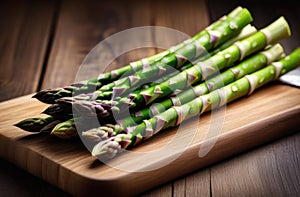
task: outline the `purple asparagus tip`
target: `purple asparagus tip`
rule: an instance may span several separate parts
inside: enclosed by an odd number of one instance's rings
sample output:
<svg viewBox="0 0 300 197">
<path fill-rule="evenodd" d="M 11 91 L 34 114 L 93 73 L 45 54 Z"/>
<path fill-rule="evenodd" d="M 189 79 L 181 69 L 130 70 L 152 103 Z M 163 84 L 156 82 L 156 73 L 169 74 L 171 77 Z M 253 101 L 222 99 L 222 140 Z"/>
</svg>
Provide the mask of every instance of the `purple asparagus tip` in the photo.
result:
<svg viewBox="0 0 300 197">
<path fill-rule="evenodd" d="M 100 117 L 106 117 L 110 115 L 110 113 L 112 106 L 108 104 L 94 101 L 80 100 L 78 100 L 72 97 L 63 97 L 65 98 L 58 99 L 57 102 L 61 105 L 72 106 L 72 109 L 82 115 L 92 117 L 96 115 Z"/>
</svg>

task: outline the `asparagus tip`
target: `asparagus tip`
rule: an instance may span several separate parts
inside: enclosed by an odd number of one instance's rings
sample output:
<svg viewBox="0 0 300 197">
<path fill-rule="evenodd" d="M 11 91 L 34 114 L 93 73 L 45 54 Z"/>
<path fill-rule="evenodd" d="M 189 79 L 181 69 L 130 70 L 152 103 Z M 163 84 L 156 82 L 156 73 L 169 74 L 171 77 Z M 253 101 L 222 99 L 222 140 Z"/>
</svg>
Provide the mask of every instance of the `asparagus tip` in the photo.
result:
<svg viewBox="0 0 300 197">
<path fill-rule="evenodd" d="M 40 91 L 36 93 L 31 97 L 34 98 L 35 98 L 39 100 L 44 98 L 45 96 L 45 92 L 44 91 Z"/>
<path fill-rule="evenodd" d="M 52 96 L 54 95 L 49 93 L 51 92 L 48 90 L 43 90 L 41 91 L 40 91 L 33 95 L 32 98 L 34 98 L 44 103 L 51 104 L 55 103 L 55 102 Z"/>
<path fill-rule="evenodd" d="M 105 140 L 107 141 L 102 141 L 95 145 L 92 151 L 92 155 L 98 157 L 108 159 L 115 157 L 121 150 L 121 146 L 118 142 L 110 140 Z"/>
<path fill-rule="evenodd" d="M 21 128 L 21 126 L 20 122 L 16 123 L 12 125 L 19 128 Z"/>
<path fill-rule="evenodd" d="M 48 123 L 47 119 L 39 118 L 30 118 L 23 120 L 13 125 L 23 130 L 31 132 L 39 132 L 41 128 L 43 128 L 47 123 L 48 125 Z"/>
<path fill-rule="evenodd" d="M 112 128 L 104 127 L 105 128 L 101 127 L 97 127 L 99 128 L 94 128 L 84 132 L 82 132 L 82 136 L 92 140 L 95 141 L 103 141 L 107 139 L 113 134 L 113 130 Z"/>
<path fill-rule="evenodd" d="M 69 139 L 74 137 L 77 136 L 77 131 L 73 123 L 74 123 L 73 120 L 69 120 L 58 124 L 54 127 L 50 134 L 58 137 L 64 139 Z"/>
</svg>

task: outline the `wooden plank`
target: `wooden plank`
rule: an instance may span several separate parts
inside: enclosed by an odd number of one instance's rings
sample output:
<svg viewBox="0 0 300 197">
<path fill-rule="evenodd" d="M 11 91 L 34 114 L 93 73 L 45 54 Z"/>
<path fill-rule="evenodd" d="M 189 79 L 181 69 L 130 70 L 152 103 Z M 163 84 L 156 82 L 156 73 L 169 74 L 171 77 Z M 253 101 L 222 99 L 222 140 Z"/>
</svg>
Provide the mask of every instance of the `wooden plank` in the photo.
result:
<svg viewBox="0 0 300 197">
<path fill-rule="evenodd" d="M 0 11 L 0 53 L 0 101 L 30 93 L 36 91 L 37 89 L 45 57 L 50 35 L 51 24 L 53 24 L 56 1 L 47 1 L 28 0 L 24 1 L 9 1 L 1 2 Z"/>
<path fill-rule="evenodd" d="M 152 1 L 151 7 L 153 14 L 153 25 L 157 26 L 162 27 L 170 28 L 175 31 L 180 31 L 178 32 L 182 33 L 176 36 L 166 35 L 160 35 L 160 32 L 157 30 L 154 39 L 156 43 L 163 43 L 170 46 L 174 45 L 184 40 L 185 36 L 187 37 L 192 36 L 204 29 L 209 23 L 208 14 L 206 7 L 206 4 L 204 0 L 196 1 L 177 1 L 176 3 L 171 1 Z M 184 14 L 177 14 L 179 13 L 186 13 Z M 171 9 L 165 9 L 169 7 Z"/>
<path fill-rule="evenodd" d="M 130 28 L 143 25 L 150 25 L 150 16 L 148 6 L 148 2 L 142 3 L 137 1 L 127 2 L 118 1 L 100 2 L 95 0 L 85 1 L 70 1 L 66 0 L 62 2 L 56 33 L 48 64 L 47 69 L 43 83 L 42 88 L 51 88 L 58 87 L 73 83 L 81 63 L 90 50 L 94 47 L 101 41 L 111 35 Z M 123 66 L 131 61 L 139 59 L 143 57 L 151 55 L 155 53 L 155 49 L 147 49 L 143 50 L 129 52 L 114 61 L 107 69 L 108 70 Z M 102 53 L 100 58 L 109 58 L 114 55 L 114 52 L 119 50 L 126 42 L 126 38 L 122 42 L 115 46 L 109 46 L 107 51 Z M 140 39 L 151 42 L 151 31 Z M 101 73 L 100 70 L 104 65 L 99 64 L 99 71 L 95 70 L 96 76 Z M 86 75 L 85 78 L 90 78 L 91 76 Z"/>
<path fill-rule="evenodd" d="M 204 170 L 193 174 L 186 178 L 186 196 L 201 196 L 205 197 L 206 196 L 210 196 L 210 171 L 207 169 Z"/>
<path fill-rule="evenodd" d="M 0 101 L 30 93 L 37 90 L 42 73 L 44 61 L 47 55 L 47 51 L 51 40 L 51 31 L 55 22 L 55 11 L 58 5 L 58 1 L 46 1 L 28 0 L 22 1 L 15 0 L 9 1 L 1 2 L 0 11 L 0 72 Z M 20 195 L 27 196 L 38 196 L 42 187 L 45 186 L 52 188 L 53 192 L 59 189 L 55 189 L 39 179 L 37 179 L 28 173 L 15 167 L 5 161 L 0 160 L 0 196 L 16 196 Z"/>
<path fill-rule="evenodd" d="M 160 186 L 158 187 L 148 191 L 140 195 L 140 197 L 172 197 L 172 184 L 168 183 L 170 184 L 166 184 L 162 186 Z"/>
<path fill-rule="evenodd" d="M 213 196 L 297 196 L 300 192 L 300 181 L 299 177 L 300 171 L 300 155 L 299 151 L 300 143 L 300 133 L 288 137 L 265 146 L 216 165 L 211 168 L 212 184 L 212 192 Z"/>
<path fill-rule="evenodd" d="M 200 197 L 210 196 L 210 173 L 209 169 L 204 169 L 184 177 L 178 180 L 173 183 L 173 191 L 174 197 L 189 196 L 202 196 Z"/>
<path fill-rule="evenodd" d="M 0 103 L 0 155 L 33 174 L 62 189 L 74 195 L 91 195 L 100 190 L 104 193 L 109 193 L 113 196 L 129 196 L 140 193 L 157 185 L 162 184 L 232 155 L 288 134 L 299 124 L 300 118 L 300 89 L 274 83 L 261 89 L 251 96 L 232 103 L 227 106 L 222 132 L 218 134 L 216 143 L 207 155 L 199 158 L 199 151 L 207 141 L 206 135 L 209 130 L 212 119 L 209 113 L 202 116 L 199 123 L 197 118 L 182 125 L 180 129 L 174 128 L 157 135 L 150 140 L 133 149 L 134 152 L 143 152 L 142 157 L 146 152 L 158 150 L 167 144 L 175 142 L 169 151 L 161 153 L 155 157 L 146 156 L 141 158 L 127 154 L 123 154 L 104 165 L 89 154 L 80 141 L 66 141 L 57 139 L 52 136 L 36 135 L 21 131 L 11 125 L 25 118 L 38 115 L 46 106 L 37 101 L 30 99 L 31 95 Z M 180 151 L 179 147 L 191 135 L 194 140 L 178 156 L 175 150 Z M 174 141 L 175 135 L 181 135 L 179 144 Z M 127 166 L 135 171 L 125 170 Z M 196 133 L 192 132 L 192 128 L 197 128 Z M 170 159 L 176 159 L 169 164 Z M 156 166 L 160 168 L 149 170 Z M 268 97 L 265 95 L 274 95 Z"/>
<path fill-rule="evenodd" d="M 170 1 L 162 1 L 156 0 L 151 3 L 151 7 L 153 14 L 153 24 L 159 26 L 169 27 L 182 32 L 191 36 L 192 36 L 204 29 L 209 23 L 209 19 L 208 14 L 206 3 L 204 0 L 194 1 L 176 1 L 178 2 Z M 164 37 L 167 39 L 169 37 Z"/>
<path fill-rule="evenodd" d="M 299 153 L 300 147 L 299 142 L 299 134 L 283 139 L 269 145 L 233 159 L 211 167 L 212 175 L 212 196 L 268 196 L 272 195 L 277 196 L 297 196 L 299 193 L 300 183 L 299 179 L 300 171 Z M 298 24 L 299 12 L 299 1 L 260 1 L 242 2 L 233 0 L 224 2 L 219 0 L 208 1 L 210 13 L 213 20 L 220 13 L 239 5 L 246 7 L 253 13 L 254 20 L 253 24 L 260 28 L 274 20 L 281 15 L 285 17 L 291 26 L 292 33 L 291 37 L 281 42 L 288 53 L 299 46 L 300 41 L 299 37 L 300 33 L 300 28 Z M 285 99 L 283 97 L 277 99 Z"/>
</svg>

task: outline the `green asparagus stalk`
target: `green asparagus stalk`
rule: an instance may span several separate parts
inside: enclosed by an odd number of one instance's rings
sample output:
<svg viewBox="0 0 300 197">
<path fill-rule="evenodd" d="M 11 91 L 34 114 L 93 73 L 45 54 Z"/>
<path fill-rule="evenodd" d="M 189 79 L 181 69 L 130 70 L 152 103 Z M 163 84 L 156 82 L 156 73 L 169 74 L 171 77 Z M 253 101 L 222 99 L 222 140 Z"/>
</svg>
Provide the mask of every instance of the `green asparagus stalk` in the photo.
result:
<svg viewBox="0 0 300 197">
<path fill-rule="evenodd" d="M 51 116 L 44 118 L 40 117 L 30 118 L 23 120 L 14 125 L 15 126 L 23 130 L 31 132 L 40 132 L 41 130 L 42 129 L 49 124 L 55 121 L 56 120 L 52 117 Z"/>
<path fill-rule="evenodd" d="M 199 33 L 192 38 L 173 47 L 168 50 L 148 58 L 147 58 L 131 63 L 127 66 L 102 74 L 100 74 L 98 78 L 94 78 L 89 80 L 76 83 L 72 85 L 61 88 L 47 90 L 43 90 L 32 96 L 43 102 L 51 104 L 55 103 L 55 100 L 64 97 L 70 97 L 74 93 L 88 92 L 99 89 L 104 84 L 111 83 L 102 89 L 107 90 L 108 87 L 112 88 L 115 84 L 111 82 L 123 76 L 128 76 L 138 71 L 147 69 L 150 65 L 158 66 L 156 62 L 159 60 L 167 64 L 167 60 L 175 65 L 179 64 L 183 64 L 187 58 L 179 56 L 174 56 L 174 51 L 178 52 L 183 51 L 181 55 L 190 55 L 187 57 L 191 57 L 190 51 L 181 48 L 190 48 L 191 43 L 195 44 L 194 48 L 197 54 L 192 54 L 192 56 L 196 56 L 203 52 L 204 48 L 209 49 L 217 46 L 234 36 L 246 25 L 252 21 L 252 18 L 250 14 L 247 10 L 240 7 L 238 7 L 228 14 L 229 15 L 221 18 Z M 158 69 L 159 72 L 165 69 Z M 202 44 L 206 43 L 202 48 Z M 196 44 L 192 42 L 197 41 Z M 238 18 L 235 20 L 231 19 Z"/>
<path fill-rule="evenodd" d="M 207 53 L 208 57 L 202 56 L 197 59 L 198 60 L 193 61 L 194 63 L 202 61 L 210 57 L 227 48 L 231 45 L 238 41 L 240 41 L 244 39 L 257 32 L 257 29 L 253 26 L 249 24 L 250 25 L 248 25 L 242 29 L 240 33 L 236 36 L 224 43 L 220 46 L 212 51 L 208 54 Z M 184 71 L 184 68 L 183 69 Z"/>
<path fill-rule="evenodd" d="M 100 142 L 93 148 L 92 155 L 104 158 L 113 158 L 121 151 L 137 144 L 146 138 L 149 138 L 164 129 L 178 125 L 185 120 L 203 113 L 213 108 L 220 107 L 235 100 L 244 96 L 252 94 L 254 90 L 274 80 L 278 79 L 278 77 L 295 68 L 300 65 L 300 48 L 298 48 L 288 56 L 252 74 L 246 76 L 222 88 L 205 95 L 199 97 L 183 105 L 179 106 L 173 107 L 162 113 L 155 116 L 148 120 L 144 120 L 144 122 L 135 127 L 126 129 L 128 132 L 123 134 L 119 134 L 105 141 Z"/>
<path fill-rule="evenodd" d="M 210 79 L 205 82 L 190 88 L 179 94 L 175 96 L 168 98 L 161 102 L 155 103 L 150 106 L 131 114 L 131 116 L 125 118 L 120 120 L 116 120 L 118 124 L 108 124 L 95 128 L 89 130 L 82 133 L 82 136 L 89 138 L 95 141 L 100 141 L 106 139 L 119 133 L 124 132 L 126 128 L 140 123 L 144 120 L 163 112 L 168 109 L 172 106 L 176 106 L 184 104 L 192 100 L 197 97 L 205 94 L 229 84 L 239 79 L 248 74 L 250 74 L 258 70 L 274 61 L 280 59 L 284 54 L 284 50 L 280 44 L 277 44 L 269 48 L 248 58 L 237 65 Z"/>
<path fill-rule="evenodd" d="M 101 113 L 107 116 L 112 112 L 119 113 L 129 108 L 132 109 L 143 106 L 148 105 L 157 99 L 162 98 L 178 90 L 183 90 L 191 85 L 196 84 L 206 79 L 220 70 L 231 66 L 236 62 L 243 59 L 247 56 L 256 52 L 262 49 L 268 45 L 286 37 L 290 35 L 290 29 L 288 24 L 284 18 L 280 16 L 280 18 L 265 28 L 246 38 L 241 41 L 235 43 L 229 47 L 206 60 L 198 63 L 194 66 L 180 73 L 164 82 L 153 87 L 129 94 L 129 96 L 113 100 L 100 100 L 90 101 L 90 95 L 86 95 L 79 97 L 69 97 L 58 99 L 56 102 L 67 105 L 73 105 L 73 109 L 84 115 L 87 111 L 88 114 L 96 114 L 101 117 Z"/>
<path fill-rule="evenodd" d="M 250 24 L 243 28 L 239 34 L 226 42 L 211 52 L 209 52 L 207 56 L 201 56 L 193 61 L 193 63 L 197 63 L 198 62 L 206 59 L 225 49 L 234 43 L 234 42 L 239 41 L 257 32 L 257 29 L 253 26 Z M 187 64 L 180 68 L 181 69 L 176 70 L 168 75 L 167 76 L 163 76 L 155 81 L 148 84 L 143 85 L 143 89 L 145 89 L 155 85 L 163 82 L 179 73 L 180 72 L 189 68 L 193 66 L 193 64 Z"/>
</svg>

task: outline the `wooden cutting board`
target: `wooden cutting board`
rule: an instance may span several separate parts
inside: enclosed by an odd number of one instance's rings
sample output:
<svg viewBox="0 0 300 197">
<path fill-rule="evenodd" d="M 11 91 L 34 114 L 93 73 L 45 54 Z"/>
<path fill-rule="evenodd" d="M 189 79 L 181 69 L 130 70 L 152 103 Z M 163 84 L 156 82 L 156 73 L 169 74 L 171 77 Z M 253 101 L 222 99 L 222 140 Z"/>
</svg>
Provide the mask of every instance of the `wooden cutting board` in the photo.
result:
<svg viewBox="0 0 300 197">
<path fill-rule="evenodd" d="M 95 158 L 91 156 L 80 140 L 72 140 L 66 141 L 58 139 L 52 136 L 31 134 L 17 128 L 12 125 L 25 118 L 37 116 L 48 106 L 30 98 L 31 95 L 25 96 L 0 103 L 0 156 L 12 162 L 36 176 L 41 178 L 52 184 L 57 186 L 73 195 L 99 195 L 108 194 L 116 196 L 128 196 L 136 194 L 218 161 L 230 156 L 299 130 L 300 122 L 300 89 L 277 83 L 274 83 L 257 91 L 253 95 L 238 100 L 215 112 L 205 114 L 200 117 L 188 121 L 179 127 L 167 130 L 148 140 L 136 148 L 132 149 L 132 152 L 123 154 L 119 157 L 104 164 Z"/>
</svg>

